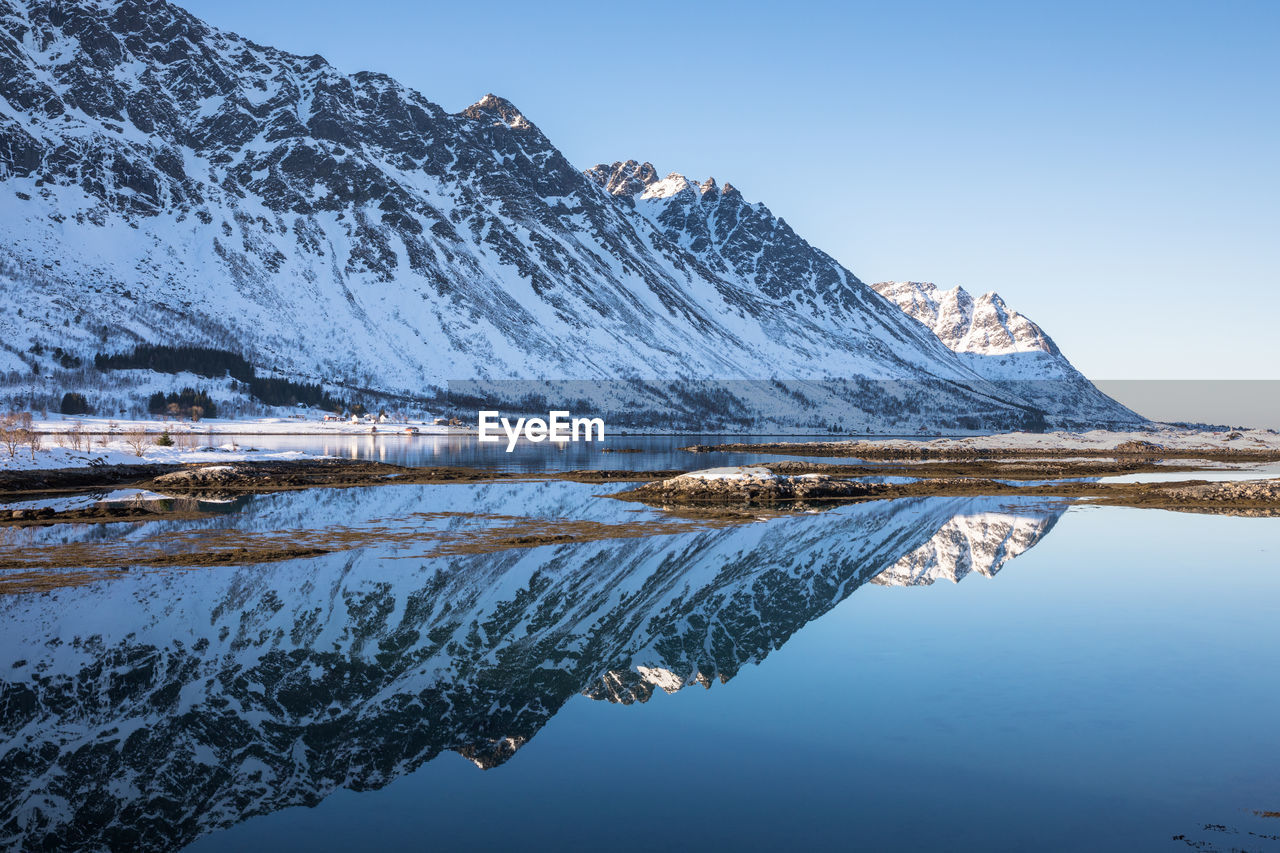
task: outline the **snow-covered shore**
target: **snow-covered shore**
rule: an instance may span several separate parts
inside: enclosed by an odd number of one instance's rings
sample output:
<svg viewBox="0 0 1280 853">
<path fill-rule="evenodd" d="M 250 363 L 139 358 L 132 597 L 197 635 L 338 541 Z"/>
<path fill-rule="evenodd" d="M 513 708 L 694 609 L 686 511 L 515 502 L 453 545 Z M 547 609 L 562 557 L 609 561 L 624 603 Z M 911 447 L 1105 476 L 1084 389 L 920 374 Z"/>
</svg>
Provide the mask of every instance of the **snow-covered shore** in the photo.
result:
<svg viewBox="0 0 1280 853">
<path fill-rule="evenodd" d="M 76 450 L 47 444 L 36 452 L 34 457 L 27 446 L 21 446 L 11 458 L 6 451 L 0 451 L 0 471 L 48 470 L 102 466 L 152 464 L 169 464 L 176 465 L 192 463 L 252 461 L 256 460 L 285 461 L 322 458 L 326 457 L 299 451 L 263 450 L 226 444 L 219 446 L 188 449 L 174 446 L 164 447 L 153 445 L 147 446 L 140 457 L 122 440 L 112 440 L 104 448 L 95 441 L 89 449 Z"/>
<path fill-rule="evenodd" d="M 33 457 L 25 440 L 12 456 L 0 445 L 0 471 L 60 469 L 105 465 L 176 464 L 262 460 L 280 461 L 321 458 L 319 454 L 290 450 L 261 450 L 246 442 L 232 443 L 226 436 L 403 435 L 408 429 L 419 435 L 434 436 L 468 434 L 468 429 L 418 421 L 410 422 L 325 421 L 318 418 L 205 419 L 200 421 L 152 420 L 77 416 L 55 416 L 34 419 L 31 426 L 43 441 Z M 167 432 L 174 444 L 160 447 L 154 441 Z M 141 441 L 130 440 L 142 433 Z"/>
<path fill-rule="evenodd" d="M 70 432 L 78 425 L 85 434 L 123 434 L 140 430 L 156 436 L 166 431 L 173 435 L 184 433 L 203 435 L 267 435 L 404 434 L 407 429 L 413 429 L 423 435 L 474 434 L 474 429 L 420 421 L 354 422 L 347 420 L 325 421 L 315 417 L 281 417 L 234 419 L 203 419 L 197 422 L 176 420 L 111 418 L 91 416 L 70 416 L 52 415 L 46 418 L 35 418 L 33 425 L 36 431 L 52 435 Z"/>
</svg>

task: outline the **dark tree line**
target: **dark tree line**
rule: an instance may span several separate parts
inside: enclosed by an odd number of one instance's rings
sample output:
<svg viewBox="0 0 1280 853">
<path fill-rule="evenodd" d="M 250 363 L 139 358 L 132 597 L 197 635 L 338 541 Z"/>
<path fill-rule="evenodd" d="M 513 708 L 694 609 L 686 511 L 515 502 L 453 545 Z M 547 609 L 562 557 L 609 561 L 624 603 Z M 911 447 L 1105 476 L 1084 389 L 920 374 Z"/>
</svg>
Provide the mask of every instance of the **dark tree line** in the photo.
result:
<svg viewBox="0 0 1280 853">
<path fill-rule="evenodd" d="M 256 398 L 267 405 L 282 406 L 294 406 L 301 404 L 330 411 L 342 411 L 344 407 L 342 403 L 329 396 L 319 384 L 299 383 L 284 379 L 265 377 L 256 377 L 249 381 L 249 392 Z"/>
<path fill-rule="evenodd" d="M 171 374 L 185 372 L 210 378 L 221 378 L 228 375 L 243 382 L 249 382 L 255 377 L 254 369 L 244 357 L 234 352 L 214 348 L 189 346 L 175 347 L 145 344 L 137 346 L 132 352 L 113 354 L 99 354 L 94 357 L 95 366 L 102 371 L 129 369 L 139 369 Z"/>
<path fill-rule="evenodd" d="M 333 398 L 317 383 L 302 383 L 280 378 L 257 376 L 254 367 L 241 355 L 232 351 L 208 347 L 186 346 L 175 347 L 145 344 L 136 347 L 131 352 L 95 355 L 95 366 L 101 371 L 139 369 L 171 374 L 185 372 L 210 378 L 230 377 L 242 383 L 253 397 L 266 405 L 277 406 L 295 406 L 300 404 L 333 411 L 342 411 L 343 403 Z M 173 401 L 166 398 L 160 405 L 164 409 Z M 204 417 L 214 417 L 206 406 Z"/>
</svg>

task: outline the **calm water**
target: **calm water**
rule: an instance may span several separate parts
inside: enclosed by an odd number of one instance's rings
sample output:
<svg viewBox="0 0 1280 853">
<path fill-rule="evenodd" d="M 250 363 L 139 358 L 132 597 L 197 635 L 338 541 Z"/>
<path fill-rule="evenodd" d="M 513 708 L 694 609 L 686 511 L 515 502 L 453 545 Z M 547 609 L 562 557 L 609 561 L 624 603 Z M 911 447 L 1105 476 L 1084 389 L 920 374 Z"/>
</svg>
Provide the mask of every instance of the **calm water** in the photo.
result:
<svg viewBox="0 0 1280 853">
<path fill-rule="evenodd" d="M 140 569 L 50 591 L 0 595 L 0 834 L 13 847 L 235 851 L 406 849 L 819 849 L 1082 850 L 1280 849 L 1280 803 L 1280 677 L 1280 521 L 1112 508 L 1071 508 L 1030 498 L 932 498 L 869 503 L 733 526 L 714 526 L 595 496 L 614 487 L 538 482 L 305 491 L 249 498 L 213 520 L 8 531 L 0 541 L 0 565 L 34 549 L 99 545 L 173 553 L 222 547 L 222 538 L 345 536 L 349 546 L 312 559 L 200 569 Z M 679 523 L 656 535 L 477 553 L 442 553 L 441 545 L 508 528 L 514 518 L 583 522 L 618 531 L 635 521 Z"/>
<path fill-rule="evenodd" d="M 480 444 L 474 436 L 336 435 L 326 436 L 220 435 L 212 439 L 217 443 L 235 442 L 244 447 L 279 450 L 293 450 L 352 459 L 363 459 L 407 466 L 458 466 L 529 472 L 606 469 L 627 470 L 687 470 L 695 468 L 758 464 L 786 458 L 821 462 L 878 464 L 876 460 L 865 461 L 843 457 L 794 456 L 740 452 L 690 453 L 679 448 L 697 444 L 792 442 L 823 440 L 823 436 L 748 436 L 732 434 L 661 436 L 607 436 L 605 442 L 580 442 L 557 446 L 521 440 L 510 453 L 505 442 Z M 1219 469 L 1185 473 L 1146 473 L 1105 478 L 1119 482 L 1198 479 L 1213 480 L 1280 477 L 1280 462 L 1242 466 L 1222 465 Z M 917 440 L 931 436 L 898 436 Z"/>
<path fill-rule="evenodd" d="M 526 472 L 593 469 L 665 470 L 752 464 L 792 457 L 749 453 L 689 453 L 678 448 L 696 444 L 753 443 L 814 440 L 821 437 L 716 435 L 638 436 L 607 436 L 604 442 L 575 442 L 557 446 L 521 440 L 511 452 L 506 452 L 507 442 L 481 444 L 474 436 L 338 435 L 328 436 L 219 435 L 214 438 L 217 443 L 234 441 L 245 447 L 302 451 L 354 459 L 363 459 L 408 466 L 462 466 Z"/>
</svg>

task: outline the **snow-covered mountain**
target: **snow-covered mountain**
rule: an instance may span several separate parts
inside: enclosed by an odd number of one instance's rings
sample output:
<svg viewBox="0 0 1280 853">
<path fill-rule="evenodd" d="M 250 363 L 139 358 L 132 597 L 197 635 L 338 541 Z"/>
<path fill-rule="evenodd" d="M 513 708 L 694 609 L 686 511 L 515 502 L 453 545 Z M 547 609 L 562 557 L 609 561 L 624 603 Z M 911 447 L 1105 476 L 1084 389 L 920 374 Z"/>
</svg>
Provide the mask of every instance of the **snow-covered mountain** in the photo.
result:
<svg viewBox="0 0 1280 853">
<path fill-rule="evenodd" d="M 213 28 L 163 0 L 0 0 L 0 296 L 20 309 L 0 316 L 1 360 L 45 396 L 78 382 L 91 391 L 104 380 L 85 367 L 96 353 L 126 351 L 140 342 L 213 346 L 243 354 L 265 372 L 370 392 L 429 398 L 455 380 L 587 380 L 604 383 L 587 397 L 606 410 L 685 413 L 696 423 L 730 412 L 741 423 L 876 429 L 1025 426 L 1043 420 L 1035 405 L 1007 384 L 997 386 L 769 212 L 734 190 L 641 174 L 605 177 L 575 170 L 526 115 L 492 94 L 459 113 L 448 112 L 382 74 L 339 72 L 318 56 L 295 56 Z M 751 386 L 686 391 L 687 380 L 747 381 Z M 1079 413 L 1082 418 L 1132 417 L 1119 408 Z M 501 387 L 471 385 L 467 392 L 496 395 Z M 55 363 L 30 351 L 63 351 Z M 534 393 L 523 386 L 509 389 L 511 399 Z M 775 378 L 810 383 L 776 386 Z"/>
<path fill-rule="evenodd" d="M 274 564 L 211 570 L 113 572 L 35 594 L 0 596 L 0 828 L 0 842 L 15 849 L 176 849 L 202 835 L 259 814 L 322 800 L 336 789 L 378 789 L 446 751 L 458 752 L 487 769 L 511 759 L 575 695 L 624 703 L 645 702 L 657 691 L 724 682 L 767 656 L 886 568 L 938 538 L 957 513 L 969 518 L 999 512 L 1005 527 L 1022 527 L 1021 516 L 1044 531 L 1063 508 L 1047 509 L 1036 498 L 929 498 L 871 502 L 736 527 L 694 527 L 686 532 L 455 556 L 422 557 L 424 542 L 402 537 L 401 525 L 452 529 L 484 519 L 518 516 L 589 519 L 605 525 L 635 523 L 633 504 L 598 499 L 599 485 L 547 482 L 302 491 L 252 498 L 240 512 L 213 520 L 31 530 L 13 548 L 73 540 L 147 547 L 214 529 L 277 537 L 337 527 L 386 531 L 378 546 Z M 949 557 L 955 564 L 984 563 L 988 556 L 965 557 L 966 538 Z"/>
<path fill-rule="evenodd" d="M 1034 402 L 1054 418 L 1086 420 L 1091 414 L 1122 419 L 1126 411 L 1135 420 L 1140 418 L 1101 392 L 1071 364 L 1051 338 L 1034 321 L 1009 308 L 997 292 L 986 292 L 976 299 L 960 285 L 945 291 L 931 282 L 882 282 L 871 285 L 876 291 L 933 332 L 941 342 L 957 354 L 977 374 Z"/>
<path fill-rule="evenodd" d="M 1008 307 L 997 293 L 989 292 L 975 300 L 964 288 L 957 286 L 944 291 L 931 283 L 917 282 L 882 282 L 871 285 L 876 291 L 899 306 L 905 312 L 931 329 L 942 342 L 955 352 L 991 356 L 1036 352 L 1061 355 L 1056 345 L 1038 325 Z"/>
</svg>

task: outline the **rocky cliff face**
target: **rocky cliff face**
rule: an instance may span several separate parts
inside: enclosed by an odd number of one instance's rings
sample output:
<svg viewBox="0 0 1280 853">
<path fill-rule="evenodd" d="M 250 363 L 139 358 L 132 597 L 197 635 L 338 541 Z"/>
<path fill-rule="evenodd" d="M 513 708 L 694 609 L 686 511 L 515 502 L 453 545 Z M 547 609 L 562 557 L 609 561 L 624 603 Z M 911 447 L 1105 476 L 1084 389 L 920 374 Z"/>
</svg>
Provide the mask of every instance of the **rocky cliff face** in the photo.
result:
<svg viewBox="0 0 1280 853">
<path fill-rule="evenodd" d="M 342 74 L 317 56 L 296 56 L 214 29 L 162 0 L 0 0 L 0 293 L 23 310 L 0 318 L 5 364 L 31 366 L 30 345 L 58 346 L 79 358 L 147 342 L 209 344 L 242 352 L 264 371 L 378 392 L 430 397 L 453 380 L 653 380 L 630 408 L 656 413 L 684 411 L 695 420 L 730 408 L 744 420 L 827 427 L 882 429 L 1025 425 L 1036 407 L 1008 387 L 995 386 L 772 214 L 728 185 L 686 185 L 636 165 L 579 173 L 515 105 L 490 94 L 460 113 L 450 113 L 382 74 Z M 695 379 L 759 381 L 759 386 L 691 395 L 669 385 Z M 894 392 L 848 387 L 857 381 L 907 383 Z M 827 384 L 817 389 L 773 388 L 774 379 Z M 69 371 L 59 381 L 85 381 Z"/>
<path fill-rule="evenodd" d="M 0 597 L 0 816 L 0 840 L 14 848 L 172 850 L 218 828 L 289 806 L 316 803 L 338 788 L 377 789 L 445 751 L 456 751 L 486 769 L 508 762 L 575 694 L 624 703 L 645 702 L 655 691 L 726 681 L 779 648 L 802 626 L 825 613 L 869 580 L 941 536 L 958 512 L 969 518 L 998 510 L 979 499 L 924 499 L 865 503 L 761 524 L 449 557 L 415 558 L 422 549 L 409 542 L 271 565 L 188 572 L 129 572 L 41 594 Z M 419 524 L 464 524 L 467 517 L 591 518 L 601 523 L 633 522 L 634 506 L 593 497 L 600 487 L 559 482 L 309 491 L 258 497 L 236 515 L 184 526 L 163 522 L 105 530 L 35 532 L 33 537 L 103 536 L 135 542 L 191 530 L 284 531 L 330 525 L 385 526 L 389 519 L 418 519 Z M 1055 516 L 1015 498 L 1000 498 L 1007 527 Z M 972 539 L 955 541 L 952 563 L 966 563 L 962 551 Z"/>
</svg>

